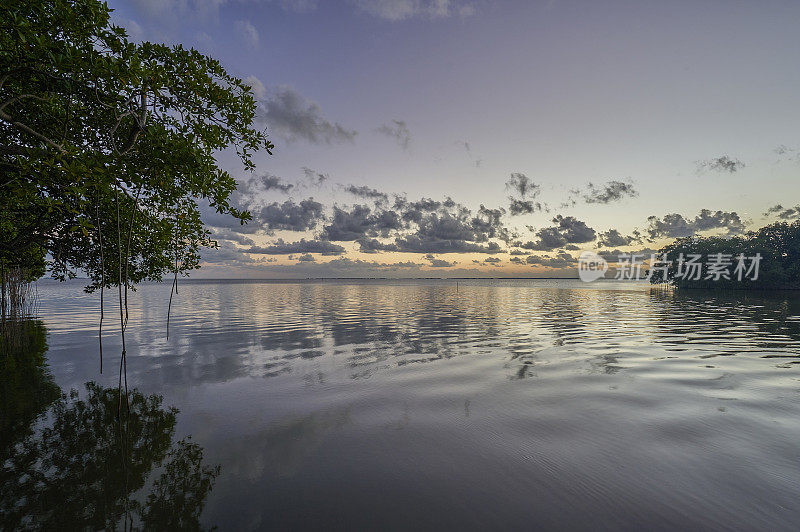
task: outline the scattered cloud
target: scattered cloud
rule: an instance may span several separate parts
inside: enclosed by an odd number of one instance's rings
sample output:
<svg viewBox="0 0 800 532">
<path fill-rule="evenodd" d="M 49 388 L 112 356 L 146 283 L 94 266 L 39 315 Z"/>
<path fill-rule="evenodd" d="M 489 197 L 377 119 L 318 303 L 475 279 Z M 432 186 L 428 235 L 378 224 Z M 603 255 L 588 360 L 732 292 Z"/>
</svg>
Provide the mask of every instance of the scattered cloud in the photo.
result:
<svg viewBox="0 0 800 532">
<path fill-rule="evenodd" d="M 743 233 L 745 229 L 745 224 L 736 212 L 714 211 L 704 209 L 693 219 L 688 219 L 677 213 L 668 214 L 660 218 L 653 216 L 648 217 L 649 226 L 647 232 L 651 240 L 658 238 L 676 238 L 692 236 L 699 232 L 720 229 L 724 229 L 729 236 Z"/>
<path fill-rule="evenodd" d="M 525 174 L 519 173 L 512 173 L 509 180 L 505 184 L 506 190 L 511 190 L 514 195 L 508 197 L 510 202 L 509 209 L 509 213 L 513 216 L 525 214 L 529 214 L 546 209 L 545 205 L 534 199 L 541 193 L 541 187 L 528 178 Z"/>
<path fill-rule="evenodd" d="M 299 13 L 309 13 L 315 11 L 318 6 L 318 0 L 279 0 L 279 4 L 285 11 Z"/>
<path fill-rule="evenodd" d="M 439 268 L 444 267 L 450 267 L 454 266 L 457 262 L 449 262 L 445 260 L 436 258 L 433 254 L 425 254 L 425 259 L 429 261 L 431 267 Z"/>
<path fill-rule="evenodd" d="M 766 216 L 777 215 L 778 218 L 785 220 L 791 220 L 800 218 L 800 204 L 793 207 L 785 208 L 782 205 L 778 204 L 774 206 L 769 208 L 763 215 Z"/>
<path fill-rule="evenodd" d="M 582 197 L 586 203 L 606 204 L 622 200 L 627 197 L 636 197 L 638 194 L 631 180 L 625 181 L 612 180 L 600 186 L 589 183 L 586 192 L 582 193 Z"/>
<path fill-rule="evenodd" d="M 404 237 L 398 237 L 391 250 L 415 253 L 483 253 L 494 254 L 502 251 L 499 245 L 495 242 L 490 242 L 485 245 L 458 239 L 452 240 L 428 238 L 428 239 L 423 238 L 415 234 Z"/>
<path fill-rule="evenodd" d="M 504 251 L 498 243 L 489 239 L 495 238 L 508 240 L 508 230 L 504 227 L 501 218 L 505 211 L 501 209 L 489 209 L 482 205 L 476 213 L 448 198 L 444 201 L 437 201 L 425 198 L 418 201 L 409 201 L 404 197 L 396 196 L 393 210 L 383 212 L 385 217 L 388 212 L 393 214 L 391 221 L 399 220 L 402 224 L 399 228 L 392 227 L 379 236 L 385 237 L 392 233 L 395 237 L 393 242 L 383 242 L 374 238 L 368 238 L 377 232 L 364 232 L 365 237 L 356 239 L 360 245 L 362 252 L 372 253 L 382 251 L 435 254 L 440 253 L 462 253 L 467 252 L 492 254 Z"/>
<path fill-rule="evenodd" d="M 312 186 L 316 187 L 320 187 L 323 183 L 329 179 L 329 176 L 308 167 L 302 167 L 303 173 L 306 179 Z"/>
<path fill-rule="evenodd" d="M 505 182 L 506 189 L 510 189 L 517 193 L 520 198 L 524 199 L 530 197 L 537 197 L 541 190 L 540 185 L 536 184 L 523 173 L 511 173 L 509 180 Z"/>
<path fill-rule="evenodd" d="M 314 256 L 309 253 L 305 253 L 297 257 L 296 258 L 297 261 L 301 263 L 304 262 L 315 262 L 315 260 Z"/>
<path fill-rule="evenodd" d="M 384 124 L 377 129 L 378 132 L 394 139 L 403 150 L 408 150 L 411 142 L 411 135 L 409 130 L 405 121 L 393 119 L 390 124 Z"/>
<path fill-rule="evenodd" d="M 537 202 L 532 200 L 521 200 L 514 198 L 509 198 L 510 202 L 509 209 L 510 214 L 513 216 L 532 213 L 544 210 L 545 206 L 541 202 Z"/>
<path fill-rule="evenodd" d="M 234 27 L 240 38 L 244 42 L 251 48 L 256 48 L 259 43 L 259 33 L 251 22 L 244 20 L 239 20 L 234 23 Z"/>
<path fill-rule="evenodd" d="M 781 144 L 772 151 L 778 156 L 778 162 L 786 160 L 791 161 L 796 163 L 800 161 L 800 150 Z"/>
<path fill-rule="evenodd" d="M 259 212 L 253 214 L 253 218 L 269 231 L 279 230 L 302 231 L 313 229 L 318 223 L 324 219 L 323 205 L 312 198 L 301 200 L 299 204 L 290 199 L 282 203 L 275 202 L 262 207 Z"/>
<path fill-rule="evenodd" d="M 615 247 L 628 246 L 634 243 L 641 243 L 642 241 L 641 235 L 637 229 L 630 235 L 623 235 L 616 229 L 609 229 L 609 230 L 598 234 L 598 245 L 601 247 Z"/>
<path fill-rule="evenodd" d="M 274 190 L 278 190 L 284 193 L 288 193 L 294 186 L 293 184 L 283 182 L 280 177 L 269 174 L 264 174 L 258 178 L 260 181 L 265 191 Z"/>
<path fill-rule="evenodd" d="M 213 231 L 213 238 L 218 241 L 226 241 L 248 246 L 252 246 L 256 244 L 251 238 L 239 232 L 234 231 L 228 228 L 215 228 Z"/>
<path fill-rule="evenodd" d="M 698 172 L 705 170 L 709 170 L 719 172 L 735 173 L 745 167 L 744 163 L 738 159 L 732 158 L 727 155 L 723 155 L 723 156 L 712 159 L 698 162 Z"/>
<path fill-rule="evenodd" d="M 352 184 L 344 187 L 345 191 L 359 198 L 373 200 L 377 202 L 388 202 L 388 194 L 367 186 L 357 186 Z"/>
<path fill-rule="evenodd" d="M 277 241 L 270 245 L 262 247 L 258 246 L 253 246 L 243 251 L 247 253 L 274 255 L 288 255 L 312 253 L 319 253 L 323 255 L 341 255 L 345 251 L 344 247 L 326 241 L 310 240 L 302 239 L 295 242 L 286 242 L 282 239 L 278 239 Z"/>
<path fill-rule="evenodd" d="M 466 17 L 475 14 L 474 5 L 470 2 L 464 2 L 457 0 L 350 0 L 351 4 L 360 12 L 390 21 L 400 21 L 417 17 L 432 19 L 456 16 Z"/>
<path fill-rule="evenodd" d="M 253 175 L 247 180 L 237 186 L 237 194 L 243 197 L 251 196 L 256 193 L 261 192 L 265 192 L 275 190 L 284 193 L 288 193 L 294 188 L 294 184 L 285 182 L 281 177 L 268 173 L 257 175 Z"/>
<path fill-rule="evenodd" d="M 456 144 L 463 146 L 470 160 L 475 167 L 478 168 L 482 165 L 482 159 L 474 157 L 472 153 L 472 148 L 470 143 L 466 141 L 461 141 Z"/>
<path fill-rule="evenodd" d="M 525 263 L 529 265 L 537 265 L 552 268 L 564 268 L 577 264 L 577 259 L 565 251 L 561 251 L 557 255 L 553 257 L 537 255 L 528 255 L 525 260 Z"/>
<path fill-rule="evenodd" d="M 613 264 L 617 264 L 623 260 L 629 260 L 633 256 L 638 257 L 637 261 L 645 260 L 649 260 L 653 254 L 658 255 L 658 251 L 650 248 L 644 248 L 632 251 L 623 251 L 618 249 L 610 250 L 602 250 L 598 251 L 598 254 L 607 261 Z"/>
<path fill-rule="evenodd" d="M 315 102 L 307 99 L 293 88 L 288 86 L 281 86 L 270 90 L 266 88 L 260 80 L 254 76 L 250 76 L 245 80 L 251 87 L 258 102 L 258 109 L 257 120 L 263 123 L 274 133 L 289 142 L 303 140 L 315 144 L 328 144 L 354 141 L 357 131 L 346 128 L 337 122 L 332 122 L 323 116 L 320 106 Z"/>
<path fill-rule="evenodd" d="M 329 224 L 323 228 L 322 236 L 323 240 L 338 241 L 356 241 L 366 237 L 387 236 L 393 230 L 402 229 L 403 225 L 397 213 L 389 210 L 379 210 L 374 213 L 368 205 L 355 205 L 348 211 L 337 206 L 333 207 L 333 215 Z"/>
<path fill-rule="evenodd" d="M 567 246 L 569 244 L 578 244 L 594 241 L 597 235 L 595 230 L 573 216 L 566 216 L 558 215 L 551 221 L 557 225 L 540 229 L 535 233 L 539 240 L 525 243 L 519 242 L 513 243 L 517 247 L 539 251 L 549 251 Z"/>
</svg>

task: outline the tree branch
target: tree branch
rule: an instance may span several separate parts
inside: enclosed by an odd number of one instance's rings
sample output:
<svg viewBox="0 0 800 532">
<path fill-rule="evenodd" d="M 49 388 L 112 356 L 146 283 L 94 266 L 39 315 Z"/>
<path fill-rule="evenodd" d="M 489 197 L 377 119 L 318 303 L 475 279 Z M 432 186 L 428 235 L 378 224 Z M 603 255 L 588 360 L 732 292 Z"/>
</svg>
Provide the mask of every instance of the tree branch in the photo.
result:
<svg viewBox="0 0 800 532">
<path fill-rule="evenodd" d="M 64 155 L 67 153 L 61 145 L 55 142 L 44 135 L 34 130 L 25 124 L 15 120 L 3 111 L 0 109 L 0 119 L 1 119 L 15 127 L 37 138 L 46 144 L 56 149 L 60 154 Z"/>
</svg>

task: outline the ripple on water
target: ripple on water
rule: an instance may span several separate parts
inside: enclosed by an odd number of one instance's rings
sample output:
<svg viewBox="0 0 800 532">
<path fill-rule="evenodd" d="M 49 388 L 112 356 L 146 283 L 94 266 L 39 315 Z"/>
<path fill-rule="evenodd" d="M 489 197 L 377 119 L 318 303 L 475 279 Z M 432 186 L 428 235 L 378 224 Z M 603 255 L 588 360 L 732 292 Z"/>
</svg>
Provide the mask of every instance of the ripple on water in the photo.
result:
<svg viewBox="0 0 800 532">
<path fill-rule="evenodd" d="M 169 341 L 164 337 L 169 286 L 144 285 L 130 299 L 128 380 L 181 408 L 181 431 L 193 434 L 223 470 L 204 513 L 206 522 L 236 529 L 256 523 L 299 527 L 330 518 L 341 525 L 370 526 L 389 514 L 393 526 L 552 526 L 582 528 L 647 527 L 795 529 L 800 525 L 800 377 L 800 298 L 793 294 L 675 292 L 609 283 L 589 286 L 570 281 L 460 281 L 458 291 L 450 281 L 282 283 L 185 283 L 173 303 Z M 41 313 L 50 333 L 50 366 L 61 388 L 78 387 L 97 376 L 97 296 L 82 295 L 77 287 L 42 284 Z M 118 346 L 118 330 L 108 298 L 105 349 L 108 357 Z"/>
</svg>

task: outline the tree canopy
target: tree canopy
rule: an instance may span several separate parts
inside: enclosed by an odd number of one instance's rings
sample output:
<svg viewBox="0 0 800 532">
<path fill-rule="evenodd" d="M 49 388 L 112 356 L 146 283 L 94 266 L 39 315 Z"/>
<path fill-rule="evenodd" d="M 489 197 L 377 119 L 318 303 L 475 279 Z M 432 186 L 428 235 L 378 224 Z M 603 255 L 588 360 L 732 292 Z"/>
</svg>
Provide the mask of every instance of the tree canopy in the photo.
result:
<svg viewBox="0 0 800 532">
<path fill-rule="evenodd" d="M 110 23 L 110 8 L 99 0 L 0 0 L 0 245 L 0 259 L 13 266 L 23 257 L 49 255 L 51 272 L 58 279 L 70 278 L 80 269 L 90 277 L 89 288 L 160 279 L 168 272 L 185 273 L 199 265 L 199 249 L 215 245 L 200 217 L 203 204 L 247 222 L 249 214 L 234 207 L 228 200 L 237 183 L 218 163 L 216 157 L 222 150 L 235 150 L 245 170 L 253 170 L 253 154 L 273 147 L 264 133 L 254 127 L 256 103 L 248 85 L 225 70 L 218 61 L 184 46 L 129 42 L 124 30 Z"/>
<path fill-rule="evenodd" d="M 666 272 L 654 270 L 654 274 L 650 279 L 652 283 L 669 283 L 679 288 L 731 288 L 762 289 L 800 289 L 800 220 L 791 223 L 785 222 L 777 222 L 741 236 L 729 238 L 715 237 L 694 237 L 680 238 L 660 250 L 659 255 L 665 254 L 673 261 Z M 707 278 L 704 270 L 697 280 L 678 276 L 678 265 L 675 261 L 681 254 L 685 257 L 694 254 L 709 257 L 720 253 L 734 257 L 741 254 L 747 257 L 761 256 L 757 279 L 745 278 L 741 280 L 736 278 L 712 280 Z"/>
</svg>

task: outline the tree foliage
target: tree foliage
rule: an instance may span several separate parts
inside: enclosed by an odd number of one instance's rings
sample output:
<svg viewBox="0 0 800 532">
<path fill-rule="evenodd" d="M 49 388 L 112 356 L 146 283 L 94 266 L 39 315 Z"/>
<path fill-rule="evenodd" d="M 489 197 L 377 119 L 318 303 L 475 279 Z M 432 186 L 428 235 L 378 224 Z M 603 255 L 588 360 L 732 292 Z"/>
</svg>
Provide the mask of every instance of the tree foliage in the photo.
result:
<svg viewBox="0 0 800 532">
<path fill-rule="evenodd" d="M 175 269 L 183 274 L 198 266 L 200 248 L 215 245 L 201 220 L 200 209 L 206 203 L 220 213 L 230 214 L 245 223 L 250 216 L 228 202 L 237 182 L 217 164 L 216 156 L 223 150 L 235 150 L 245 170 L 252 170 L 254 153 L 273 148 L 263 132 L 253 128 L 256 104 L 249 86 L 226 71 L 217 60 L 182 46 L 130 42 L 124 30 L 109 23 L 110 9 L 99 0 L 0 0 L 0 258 L 12 262 L 23 253 L 50 254 L 53 276 L 62 279 L 74 276 L 79 268 L 91 278 L 89 289 L 121 283 L 157 280 Z"/>
<path fill-rule="evenodd" d="M 791 289 L 800 289 L 800 220 L 791 223 L 785 222 L 777 222 L 740 237 L 725 238 L 719 237 L 694 237 L 680 238 L 660 250 L 659 254 L 665 254 L 672 260 L 665 277 L 662 271 L 654 270 L 651 283 L 669 283 L 680 288 Z M 745 277 L 741 281 L 735 278 L 715 280 L 705 280 L 705 270 L 698 281 L 676 277 L 678 267 L 676 260 L 682 253 L 685 258 L 690 254 L 700 254 L 705 258 L 720 253 L 735 256 L 742 254 L 747 257 L 761 256 L 758 277 L 755 281 Z"/>
</svg>

